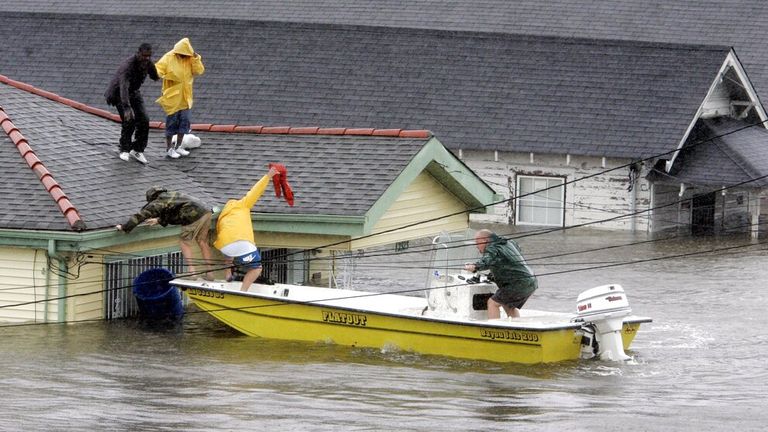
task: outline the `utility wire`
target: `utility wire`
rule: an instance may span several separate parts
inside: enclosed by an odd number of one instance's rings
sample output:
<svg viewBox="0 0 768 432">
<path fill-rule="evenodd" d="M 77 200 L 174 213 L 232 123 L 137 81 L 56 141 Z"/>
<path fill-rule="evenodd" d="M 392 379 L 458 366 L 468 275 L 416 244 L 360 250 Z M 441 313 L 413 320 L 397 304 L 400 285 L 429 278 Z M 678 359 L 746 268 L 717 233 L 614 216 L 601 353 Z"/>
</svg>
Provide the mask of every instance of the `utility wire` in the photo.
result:
<svg viewBox="0 0 768 432">
<path fill-rule="evenodd" d="M 505 203 L 549 190 L 562 187 L 612 172 L 621 169 L 630 167 L 639 163 L 660 158 L 660 157 L 672 154 L 685 149 L 690 149 L 703 144 L 741 131 L 756 126 L 762 125 L 768 121 L 768 119 L 743 126 L 716 136 L 694 142 L 682 148 L 668 151 L 644 158 L 638 159 L 622 165 L 595 173 L 590 174 L 539 190 L 515 196 L 489 204 L 481 205 L 468 209 L 421 221 L 358 237 L 353 239 L 340 241 L 313 248 L 312 250 L 317 250 L 368 238 L 375 236 L 389 233 L 440 220 L 466 213 L 473 212 L 488 207 Z M 763 176 L 759 178 L 747 181 L 742 183 L 747 183 L 767 177 Z"/>
<path fill-rule="evenodd" d="M 558 188 L 624 168 L 632 167 L 636 164 L 695 147 L 722 137 L 730 135 L 752 127 L 763 125 L 767 120 L 746 125 L 713 137 L 696 141 L 682 148 L 668 151 L 634 161 L 612 168 L 567 181 L 563 183 L 527 193 L 492 203 L 478 206 L 468 209 L 433 218 L 412 223 L 371 234 L 327 244 L 298 252 L 289 252 L 275 259 L 280 259 L 290 257 L 300 253 L 310 252 L 376 236 L 428 223 L 492 206 L 505 203 L 556 188 Z M 640 215 L 647 213 L 654 209 L 663 208 L 676 203 L 689 200 L 689 198 L 670 204 L 602 220 L 587 222 L 575 225 L 542 230 L 537 232 L 531 232 L 514 237 L 519 238 L 559 231 L 608 222 L 622 218 Z M 763 179 L 768 176 L 761 177 L 745 181 L 729 187 L 734 187 Z M 719 191 L 727 188 L 719 188 L 714 191 Z"/>
<path fill-rule="evenodd" d="M 355 239 L 346 240 L 311 249 L 309 250 L 315 250 L 366 238 L 391 232 L 422 224 L 473 211 L 483 208 L 507 202 L 554 188 L 557 188 L 580 181 L 633 165 L 637 163 L 656 158 L 682 150 L 684 149 L 676 149 L 671 151 L 666 152 L 650 157 L 638 160 L 597 173 L 591 174 L 556 185 L 550 187 L 489 204 L 480 206 L 443 216 L 413 223 L 404 226 L 392 228 L 392 229 L 359 237 Z M 514 237 L 519 238 L 543 234 L 590 225 L 597 222 L 602 223 L 624 217 L 628 217 L 647 212 L 651 209 L 641 211 L 593 222 L 589 222 L 567 227 L 560 227 L 535 233 L 530 233 Z M 767 120 L 745 126 L 723 134 L 693 143 L 685 148 L 688 149 L 720 137 L 726 136 L 748 128 L 763 124 Z M 759 180 L 768 176 L 762 176 L 728 187 L 736 187 L 751 182 Z M 76 294 L 72 296 L 92 295 L 97 292 L 91 292 Z M 15 306 L 30 304 L 38 301 L 33 302 L 21 303 Z M 65 274 L 77 277 L 78 275 L 68 272 Z M 620 263 L 614 263 L 606 265 L 625 265 Z M 58 300 L 64 298 L 48 299 L 48 301 Z M 672 204 L 667 204 L 656 208 L 666 207 Z M 14 306 L 14 305 L 0 306 L 1 308 Z M 723 190 L 723 187 L 716 190 Z"/>
<path fill-rule="evenodd" d="M 606 263 L 588 267 L 556 271 L 538 274 L 537 278 L 554 275 L 623 266 L 633 265 L 650 262 L 654 262 L 671 259 L 685 258 L 707 254 L 718 253 L 727 253 L 743 249 L 766 245 L 768 242 L 757 242 L 747 244 L 717 248 L 701 251 L 697 251 L 635 260 L 617 263 Z M 324 301 L 339 300 L 377 296 L 383 295 L 406 294 L 445 288 L 466 286 L 464 284 L 458 284 L 454 285 L 446 285 L 438 287 L 409 289 L 386 292 L 374 292 L 342 297 L 327 298 L 304 302 L 297 302 L 304 304 L 311 304 Z M 47 301 L 55 301 L 97 294 L 102 291 L 92 292 L 74 294 L 43 300 L 25 302 L 8 305 L 0 305 L 0 309 L 35 304 Z M 239 308 L 223 308 L 220 310 L 231 310 L 260 308 L 264 307 L 285 305 L 287 303 L 273 303 L 275 304 L 262 305 Z M 104 290 L 103 291 L 112 291 L 128 288 L 127 286 Z"/>
<path fill-rule="evenodd" d="M 691 234 L 686 234 L 619 244 L 589 249 L 543 255 L 544 256 L 526 255 L 526 262 L 530 264 L 561 257 L 598 252 L 617 248 L 621 248 L 646 244 L 693 238 Z M 425 263 L 429 264 L 433 261 L 429 259 L 417 260 L 412 258 L 407 261 L 395 261 L 384 264 L 375 265 L 357 263 L 358 267 L 379 269 L 388 268 L 431 269 L 431 265 L 418 266 L 413 264 Z M 455 258 L 453 259 L 440 260 L 440 268 L 462 268 L 467 258 Z M 97 283 L 105 283 L 105 279 L 98 277 L 89 279 L 78 279 L 69 283 L 70 286 L 81 285 L 87 285 Z M 391 256 L 402 255 L 404 252 L 392 253 L 388 252 L 380 254 L 367 254 L 361 257 L 352 257 L 359 260 Z M 0 292 L 28 289 L 34 287 L 29 285 L 15 285 L 0 289 Z M 475 244 L 468 244 L 468 240 L 456 240 L 462 244 L 448 248 L 473 248 Z M 768 221 L 757 224 L 746 224 L 732 227 L 733 229 L 748 228 L 765 225 Z M 202 270 L 194 273 L 189 272 L 177 274 L 181 278 L 200 275 L 207 271 Z M 50 284 L 36 284 L 34 288 L 54 288 L 58 286 L 57 281 Z M 144 268 L 144 264 L 136 263 L 134 264 L 122 264 L 122 267 Z M 578 263 L 570 262 L 568 263 L 541 263 L 541 265 L 573 265 Z M 209 271 L 217 271 L 229 268 L 227 265 L 218 267 L 211 267 Z M 109 279 L 113 281 L 122 280 L 131 280 L 135 277 L 127 275 L 119 279 Z M 429 249 L 416 251 L 421 254 L 431 252 L 433 245 L 429 244 Z M 84 264 L 105 264 L 98 261 L 85 261 Z M 508 235 L 501 234 L 502 238 Z M 304 262 L 314 259 L 305 259 Z M 588 264 L 597 264 L 593 261 Z"/>
<path fill-rule="evenodd" d="M 392 291 L 384 293 L 375 292 L 306 301 L 278 302 L 259 305 L 238 307 L 234 308 L 222 308 L 201 310 L 194 313 L 206 313 L 228 311 L 243 311 L 273 307 L 278 307 L 298 304 L 313 305 L 328 301 L 334 301 L 365 298 L 386 295 L 406 294 L 441 289 L 466 286 L 466 284 L 456 284 L 430 288 L 409 289 Z M 583 271 L 625 266 L 658 261 L 675 258 L 686 258 L 713 253 L 732 253 L 734 250 L 765 245 L 765 243 L 747 244 L 703 251 L 693 252 L 643 259 L 620 263 L 607 264 L 584 268 L 558 271 L 537 275 L 538 277 Z"/>
<path fill-rule="evenodd" d="M 674 240 L 678 241 L 687 238 L 693 238 L 691 234 L 687 234 L 607 246 L 602 246 L 597 248 L 550 254 L 542 256 L 526 255 L 526 262 L 530 264 L 546 260 L 567 256 L 597 252 L 613 249 Z M 364 264 L 357 264 L 358 267 L 380 269 L 387 268 L 432 269 L 431 265 L 415 266 L 419 263 L 432 263 L 430 259 L 418 260 L 410 259 L 406 261 L 396 261 L 378 265 Z M 440 268 L 462 268 L 467 258 L 456 258 L 454 259 L 441 260 Z M 69 283 L 70 286 L 81 285 L 87 285 L 97 283 L 103 284 L 106 280 L 98 277 L 90 279 L 78 279 Z M 401 255 L 405 252 L 392 253 L 388 252 L 380 254 L 367 254 L 361 257 L 352 257 L 356 259 L 365 259 Z M 10 287 L 0 288 L 0 292 L 27 289 L 34 287 L 29 285 L 15 285 Z M 201 275 L 207 271 L 202 270 L 198 272 L 178 273 L 179 278 Z M 468 239 L 454 241 L 462 244 L 448 248 L 474 247 L 474 244 L 468 244 Z M 733 229 L 748 228 L 765 225 L 768 221 L 757 224 L 746 224 L 732 227 Z M 36 284 L 34 288 L 56 288 L 59 284 L 55 282 L 50 284 Z M 122 267 L 144 268 L 144 264 L 136 263 L 134 264 L 122 264 Z M 539 265 L 574 265 L 579 263 L 570 262 L 568 263 L 542 263 Z M 433 245 L 429 244 L 427 249 L 416 251 L 421 254 L 431 252 Z M 211 267 L 209 271 L 217 271 L 229 268 L 229 265 L 219 267 Z M 132 280 L 135 276 L 125 276 L 118 279 L 109 279 L 113 281 L 122 280 Z M 105 264 L 98 261 L 85 261 L 84 264 Z M 301 260 L 306 262 L 317 258 Z M 594 262 L 580 264 L 600 264 Z M 507 237 L 503 233 L 500 237 Z M 94 294 L 102 291 L 95 291 Z M 512 238 L 513 234 L 508 236 Z"/>
</svg>

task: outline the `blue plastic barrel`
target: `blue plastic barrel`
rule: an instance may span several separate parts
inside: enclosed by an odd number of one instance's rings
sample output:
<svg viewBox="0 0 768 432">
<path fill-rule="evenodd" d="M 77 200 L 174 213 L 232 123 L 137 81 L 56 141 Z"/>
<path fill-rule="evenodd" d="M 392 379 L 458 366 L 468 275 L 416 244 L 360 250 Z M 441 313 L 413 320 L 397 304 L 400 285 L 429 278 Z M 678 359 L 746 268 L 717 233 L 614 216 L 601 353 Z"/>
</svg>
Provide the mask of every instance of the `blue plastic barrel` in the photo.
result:
<svg viewBox="0 0 768 432">
<path fill-rule="evenodd" d="M 145 319 L 173 319 L 181 317 L 184 313 L 182 300 L 178 288 L 169 284 L 170 281 L 175 278 L 174 273 L 169 270 L 162 268 L 153 268 L 143 272 L 134 279 L 132 292 L 136 298 L 139 309 L 140 316 Z"/>
</svg>

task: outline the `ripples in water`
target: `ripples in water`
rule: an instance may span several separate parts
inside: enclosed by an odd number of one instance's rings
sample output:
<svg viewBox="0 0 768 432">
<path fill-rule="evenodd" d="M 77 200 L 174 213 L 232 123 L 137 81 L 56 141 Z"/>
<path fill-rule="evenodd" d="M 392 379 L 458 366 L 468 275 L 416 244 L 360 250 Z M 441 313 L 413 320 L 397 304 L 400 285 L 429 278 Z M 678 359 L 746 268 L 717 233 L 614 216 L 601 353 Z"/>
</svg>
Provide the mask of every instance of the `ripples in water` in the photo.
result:
<svg viewBox="0 0 768 432">
<path fill-rule="evenodd" d="M 576 295 L 583 289 L 609 282 L 623 284 L 635 313 L 651 316 L 655 321 L 642 327 L 632 347 L 633 361 L 619 364 L 595 360 L 531 366 L 455 359 L 399 351 L 342 347 L 331 344 L 276 341 L 242 336 L 203 313 L 189 313 L 179 326 L 152 327 L 133 321 L 0 328 L 0 387 L 5 393 L 0 410 L 0 430 L 179 430 L 190 431 L 271 429 L 284 430 L 536 430 L 720 430 L 725 426 L 740 430 L 762 430 L 767 419 L 764 409 L 768 373 L 764 365 L 768 347 L 765 282 L 768 278 L 767 252 L 757 248 L 721 256 L 705 255 L 598 270 L 540 277 L 540 288 L 529 307 L 569 311 L 575 306 Z M 591 253 L 574 259 L 585 261 L 626 261 L 740 244 L 744 239 L 729 239 L 712 243 L 697 240 L 661 242 Z M 601 232 L 600 236 L 576 234 L 531 237 L 520 241 L 526 253 L 537 256 L 633 242 L 634 237 Z M 360 281 L 373 290 L 403 290 L 424 283 L 425 276 L 418 269 L 388 270 L 380 268 Z M 562 267 L 543 260 L 533 267 L 540 275 Z"/>
</svg>

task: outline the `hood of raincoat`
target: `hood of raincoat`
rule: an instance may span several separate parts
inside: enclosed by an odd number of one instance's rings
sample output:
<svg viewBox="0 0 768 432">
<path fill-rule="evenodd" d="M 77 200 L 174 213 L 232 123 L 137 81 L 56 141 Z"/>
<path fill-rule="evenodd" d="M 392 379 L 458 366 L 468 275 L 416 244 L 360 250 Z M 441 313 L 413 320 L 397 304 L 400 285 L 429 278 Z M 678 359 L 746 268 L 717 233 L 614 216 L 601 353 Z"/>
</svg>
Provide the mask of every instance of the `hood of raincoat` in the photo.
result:
<svg viewBox="0 0 768 432">
<path fill-rule="evenodd" d="M 162 94 L 156 101 L 163 109 L 167 115 L 171 115 L 179 111 L 193 108 L 193 85 L 195 76 L 203 74 L 205 69 L 200 55 L 194 51 L 188 38 L 183 38 L 176 44 L 172 50 L 164 54 L 155 64 L 158 75 L 163 79 Z"/>
<path fill-rule="evenodd" d="M 173 53 L 183 55 L 190 56 L 194 56 L 194 50 L 188 38 L 185 37 L 176 43 L 172 51 Z"/>
<path fill-rule="evenodd" d="M 500 237 L 495 233 L 491 233 L 489 236 L 489 244 L 498 244 L 503 245 L 507 243 L 508 242 L 506 238 Z"/>
</svg>

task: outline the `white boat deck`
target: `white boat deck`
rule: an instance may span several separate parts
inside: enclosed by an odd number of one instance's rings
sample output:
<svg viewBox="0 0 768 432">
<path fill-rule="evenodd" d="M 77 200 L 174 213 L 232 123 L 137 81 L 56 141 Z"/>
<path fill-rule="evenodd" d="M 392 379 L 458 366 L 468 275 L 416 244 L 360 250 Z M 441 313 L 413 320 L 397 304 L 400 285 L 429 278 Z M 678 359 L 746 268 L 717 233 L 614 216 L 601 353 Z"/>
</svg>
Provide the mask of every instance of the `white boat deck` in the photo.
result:
<svg viewBox="0 0 768 432">
<path fill-rule="evenodd" d="M 428 319 L 478 325 L 488 325 L 520 329 L 543 330 L 561 328 L 579 328 L 581 324 L 573 321 L 577 314 L 527 309 L 521 309 L 521 317 L 512 319 L 504 317 L 496 320 L 478 319 L 467 318 L 467 314 L 456 314 L 436 313 L 430 309 L 426 298 L 401 295 L 328 288 L 281 284 L 267 285 L 253 284 L 248 292 L 240 292 L 240 282 L 208 282 L 177 279 L 171 282 L 175 285 L 193 288 L 199 288 L 236 293 L 246 296 L 256 296 L 290 302 L 309 303 L 358 311 L 423 319 Z M 629 316 L 624 321 L 645 320 L 641 317 Z"/>
</svg>

